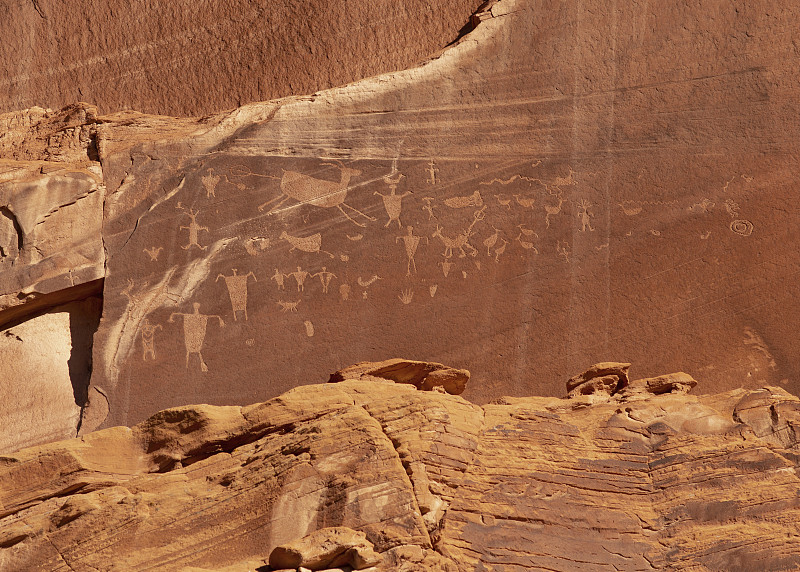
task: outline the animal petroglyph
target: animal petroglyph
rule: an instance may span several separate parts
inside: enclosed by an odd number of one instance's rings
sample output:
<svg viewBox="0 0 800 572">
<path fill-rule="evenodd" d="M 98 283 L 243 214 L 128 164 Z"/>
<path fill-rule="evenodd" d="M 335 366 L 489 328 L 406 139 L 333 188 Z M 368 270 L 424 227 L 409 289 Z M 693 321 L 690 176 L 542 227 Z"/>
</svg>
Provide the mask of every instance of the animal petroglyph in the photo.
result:
<svg viewBox="0 0 800 572">
<path fill-rule="evenodd" d="M 569 174 L 565 177 L 555 177 L 550 185 L 560 189 L 561 187 L 566 186 L 576 185 L 577 183 L 574 177 L 574 172 L 572 168 L 568 166 Z"/>
<path fill-rule="evenodd" d="M 501 195 L 494 195 L 498 203 L 498 205 L 505 207 L 510 210 L 511 206 L 512 198 L 507 196 Z"/>
<path fill-rule="evenodd" d="M 734 201 L 730 199 L 725 201 L 725 207 L 730 217 L 735 218 L 739 216 L 739 212 L 740 206 Z"/>
<path fill-rule="evenodd" d="M 235 312 L 239 311 L 244 313 L 245 320 L 248 320 L 247 309 L 247 281 L 250 276 L 256 281 L 258 281 L 252 271 L 245 275 L 237 275 L 237 268 L 232 269 L 232 276 L 226 276 L 219 273 L 215 281 L 218 282 L 220 278 L 224 278 L 227 288 L 232 306 L 234 321 L 238 320 Z"/>
<path fill-rule="evenodd" d="M 558 205 L 554 206 L 550 205 L 544 205 L 544 209 L 546 212 L 545 221 L 547 229 L 550 225 L 550 217 L 558 215 L 561 212 L 562 206 L 565 201 L 561 195 L 561 193 L 557 194 L 558 201 Z"/>
<path fill-rule="evenodd" d="M 312 322 L 308 320 L 307 320 L 305 321 L 304 322 L 305 332 L 307 337 L 313 337 L 315 333 L 314 326 Z"/>
<path fill-rule="evenodd" d="M 163 250 L 163 247 L 160 246 L 156 247 L 147 248 L 143 249 L 143 252 L 147 253 L 151 261 L 157 261 L 161 251 Z"/>
<path fill-rule="evenodd" d="M 415 274 L 416 272 L 415 257 L 416 251 L 423 237 L 428 244 L 428 238 L 414 235 L 412 226 L 407 226 L 407 234 L 396 237 L 396 243 L 401 240 L 405 243 L 404 244 L 407 256 L 407 272 L 406 276 L 410 276 L 412 273 L 412 267 Z"/>
<path fill-rule="evenodd" d="M 363 239 L 364 238 L 362 234 L 358 234 L 354 236 L 346 235 L 347 239 L 351 241 L 359 241 Z"/>
<path fill-rule="evenodd" d="M 581 222 L 581 231 L 584 232 L 588 229 L 590 232 L 595 230 L 591 225 L 591 217 L 594 216 L 589 210 L 592 205 L 589 201 L 585 199 L 581 199 L 578 206 L 579 210 L 577 216 Z"/>
<path fill-rule="evenodd" d="M 332 258 L 336 258 L 333 254 L 327 251 L 321 249 L 322 237 L 320 233 L 315 234 L 307 237 L 299 237 L 290 235 L 285 231 L 283 231 L 279 238 L 286 241 L 291 245 L 290 252 L 296 249 L 304 252 L 313 253 L 324 253 L 328 255 Z"/>
<path fill-rule="evenodd" d="M 480 193 L 477 189 L 472 195 L 466 196 L 460 196 L 448 198 L 443 201 L 449 208 L 483 207 L 483 200 Z"/>
<path fill-rule="evenodd" d="M 351 290 L 351 287 L 349 286 L 350 285 L 345 283 L 340 285 L 339 290 L 340 296 L 342 301 L 348 301 Z"/>
<path fill-rule="evenodd" d="M 362 279 L 360 276 L 357 278 L 357 282 L 360 286 L 365 288 L 368 287 L 378 280 L 382 279 L 381 277 L 377 275 L 373 275 L 372 277 L 366 280 Z"/>
<path fill-rule="evenodd" d="M 437 218 L 433 210 L 432 204 L 431 204 L 434 199 L 433 197 L 425 197 L 421 200 L 426 203 L 421 209 L 429 213 L 429 220 Z"/>
<path fill-rule="evenodd" d="M 750 221 L 743 219 L 736 219 L 731 222 L 729 228 L 735 233 L 741 236 L 747 237 L 751 235 L 753 231 L 753 225 Z"/>
<path fill-rule="evenodd" d="M 207 198 L 215 197 L 215 191 L 216 187 L 220 180 L 220 175 L 213 175 L 213 169 L 209 168 L 206 175 L 202 176 L 201 179 L 202 184 L 205 189 L 207 194 Z"/>
<path fill-rule="evenodd" d="M 281 309 L 282 312 L 288 312 L 286 311 L 296 312 L 299 304 L 301 300 L 296 300 L 298 301 L 290 302 L 282 301 L 278 301 L 277 304 Z"/>
<path fill-rule="evenodd" d="M 398 173 L 396 178 L 392 180 L 391 175 L 384 176 L 384 180 L 389 186 L 390 192 L 387 196 L 375 190 L 374 194 L 382 198 L 385 210 L 388 216 L 388 222 L 383 226 L 388 227 L 393 221 L 397 222 L 399 228 L 403 228 L 399 217 L 402 211 L 402 199 L 411 194 L 411 192 L 406 192 L 401 195 L 396 195 L 396 188 L 403 175 Z"/>
<path fill-rule="evenodd" d="M 526 198 L 516 194 L 515 193 L 514 197 L 518 205 L 524 208 L 533 208 L 534 202 L 535 204 L 535 199 L 531 198 Z"/>
<path fill-rule="evenodd" d="M 499 262 L 499 258 L 506 250 L 507 246 L 510 242 L 504 239 L 501 239 L 503 243 L 502 245 L 495 249 L 495 262 Z M 538 250 L 537 253 L 538 255 Z"/>
<path fill-rule="evenodd" d="M 530 229 L 524 227 L 524 225 L 517 225 L 520 230 L 518 235 L 515 240 L 524 248 L 530 250 L 532 249 L 536 254 L 540 254 L 538 250 L 533 243 L 524 238 L 538 237 L 538 234 L 534 231 Z"/>
<path fill-rule="evenodd" d="M 256 256 L 262 251 L 266 250 L 269 246 L 270 242 L 269 238 L 265 237 L 258 236 L 256 237 L 252 237 L 243 241 L 245 249 L 248 254 L 252 256 Z"/>
<path fill-rule="evenodd" d="M 686 208 L 688 212 L 697 214 L 710 212 L 710 209 L 715 206 L 715 202 L 711 201 L 707 198 L 703 198 L 703 200 Z"/>
<path fill-rule="evenodd" d="M 344 166 L 339 160 L 336 164 L 328 163 L 322 164 L 338 167 L 340 172 L 340 181 L 331 181 L 318 179 L 299 172 L 284 170 L 280 185 L 282 193 L 278 197 L 263 204 L 258 207 L 259 212 L 276 201 L 280 201 L 267 212 L 272 215 L 283 203 L 293 198 L 300 204 L 306 204 L 321 208 L 336 208 L 349 220 L 358 226 L 365 227 L 366 225 L 358 222 L 349 215 L 344 209 L 345 206 L 349 211 L 370 221 L 375 221 L 376 219 L 345 203 L 351 178 L 360 174 L 360 170 Z"/>
<path fill-rule="evenodd" d="M 412 289 L 407 289 L 402 291 L 400 295 L 398 295 L 398 299 L 405 305 L 410 304 L 413 299 L 414 293 Z"/>
<path fill-rule="evenodd" d="M 425 170 L 428 174 L 428 178 L 426 180 L 427 183 L 431 185 L 436 185 L 437 183 L 436 173 L 440 170 L 437 168 L 433 159 L 431 159 L 428 164 L 428 168 Z"/>
<path fill-rule="evenodd" d="M 140 328 L 140 332 L 143 350 L 143 361 L 147 360 L 148 354 L 153 362 L 156 359 L 155 352 L 155 332 L 164 328 L 159 324 L 151 324 L 147 318 L 144 318 Z"/>
<path fill-rule="evenodd" d="M 473 220 L 470 224 L 467 229 L 454 237 L 448 237 L 442 234 L 442 228 L 437 225 L 432 237 L 439 237 L 445 247 L 444 258 L 452 258 L 454 248 L 459 250 L 459 257 L 464 258 L 466 255 L 465 248 L 468 249 L 471 256 L 476 256 L 479 252 L 470 244 L 469 240 L 472 234 L 474 226 L 477 222 L 485 218 L 486 206 L 474 212 Z"/>
<path fill-rule="evenodd" d="M 323 266 L 321 271 L 317 273 L 311 275 L 312 278 L 319 277 L 322 285 L 323 290 L 323 294 L 327 294 L 330 283 L 332 279 L 336 277 L 335 274 L 326 270 L 326 267 Z"/>
<path fill-rule="evenodd" d="M 194 313 L 179 313 L 175 312 L 170 315 L 168 322 L 173 323 L 175 316 L 183 316 L 184 339 L 186 351 L 186 367 L 188 370 L 190 354 L 197 353 L 200 361 L 200 370 L 207 373 L 208 369 L 201 352 L 206 336 L 208 318 L 217 318 L 219 321 L 219 326 L 224 328 L 224 322 L 221 316 L 215 315 L 204 315 L 199 312 L 200 303 L 195 302 L 193 305 Z"/>
<path fill-rule="evenodd" d="M 568 241 L 558 241 L 556 246 L 556 250 L 558 255 L 564 257 L 565 263 L 569 263 L 571 251 L 571 247 Z"/>
<path fill-rule="evenodd" d="M 300 292 L 304 291 L 304 283 L 307 277 L 310 275 L 309 272 L 302 270 L 300 266 L 298 266 L 296 271 L 286 274 L 286 277 L 292 277 L 295 279 L 297 286 L 297 291 Z"/>
<path fill-rule="evenodd" d="M 501 231 L 492 225 L 494 233 L 487 238 L 483 241 L 483 245 L 487 247 L 487 256 L 491 256 L 490 250 L 497 242 Z"/>
<path fill-rule="evenodd" d="M 189 234 L 189 243 L 181 248 L 187 250 L 194 246 L 202 250 L 206 250 L 208 246 L 201 246 L 199 243 L 199 232 L 204 231 L 209 232 L 209 229 L 197 223 L 196 219 L 199 212 L 192 209 L 191 208 L 187 209 L 182 206 L 181 202 L 177 202 L 176 208 L 183 211 L 185 215 L 190 217 L 191 223 L 187 226 L 180 226 L 180 230 L 188 230 Z"/>
</svg>

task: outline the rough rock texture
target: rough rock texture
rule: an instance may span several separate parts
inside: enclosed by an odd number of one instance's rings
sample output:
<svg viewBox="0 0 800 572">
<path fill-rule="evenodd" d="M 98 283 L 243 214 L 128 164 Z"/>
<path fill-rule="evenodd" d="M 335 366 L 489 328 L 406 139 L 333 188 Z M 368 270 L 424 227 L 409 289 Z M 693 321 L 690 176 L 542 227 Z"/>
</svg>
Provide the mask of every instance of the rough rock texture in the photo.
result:
<svg viewBox="0 0 800 572">
<path fill-rule="evenodd" d="M 175 119 L 132 112 L 99 114 L 87 104 L 56 112 L 34 109 L 5 116 L 0 148 L 8 176 L 0 185 L 0 238 L 14 263 L 0 274 L 4 304 L 33 313 L 32 298 L 53 306 L 51 294 L 80 295 L 70 288 L 103 289 L 103 320 L 94 338 L 91 394 L 108 398 L 106 425 L 138 423 L 160 409 L 198 401 L 222 405 L 260 401 L 359 360 L 379 360 L 393 354 L 462 365 L 483 381 L 468 386 L 463 396 L 483 404 L 502 395 L 561 395 L 564 374 L 606 358 L 637 363 L 643 377 L 670 371 L 694 372 L 706 392 L 769 385 L 800 392 L 800 360 L 793 327 L 800 319 L 796 183 L 800 122 L 798 46 L 789 30 L 800 29 L 800 10 L 782 0 L 746 5 L 712 2 L 589 3 L 555 0 L 502 0 L 484 7 L 474 31 L 424 65 L 302 97 L 290 97 L 197 119 Z M 93 411 L 90 427 L 103 422 L 105 399 Z M 25 202 L 28 187 L 48 197 Z M 615 388 L 596 377 L 598 395 Z M 66 238 L 48 244 L 52 232 Z"/>
<path fill-rule="evenodd" d="M 329 382 L 337 382 L 354 379 L 383 379 L 401 383 L 409 383 L 422 390 L 430 390 L 438 388 L 451 394 L 458 395 L 464 392 L 470 377 L 470 372 L 466 370 L 453 368 L 437 363 L 425 362 L 395 358 L 379 362 L 363 362 L 343 369 L 331 374 Z"/>
<path fill-rule="evenodd" d="M 209 2 L 182 0 L 155 3 L 148 0 L 69 0 L 36 0 L 21 2 L 2 2 L 0 15 L 0 112 L 38 106 L 58 108 L 76 101 L 92 101 L 107 113 L 129 108 L 151 113 L 175 115 L 202 115 L 252 102 L 311 92 L 412 65 L 454 41 L 480 0 L 421 1 L 305 0 L 286 2 L 271 0 L 229 0 Z"/>
<path fill-rule="evenodd" d="M 93 570 L 265 570 L 270 554 L 300 554 L 300 560 L 273 560 L 275 566 L 322 566 L 338 563 L 318 556 L 347 547 L 368 555 L 371 544 L 382 560 L 374 570 L 520 571 L 787 570 L 800 565 L 800 484 L 797 471 L 800 436 L 800 399 L 776 387 L 705 395 L 621 391 L 601 401 L 539 397 L 509 398 L 481 407 L 446 393 L 416 390 L 412 385 L 358 380 L 299 387 L 266 403 L 243 407 L 186 406 L 161 412 L 133 428 L 113 427 L 70 440 L 24 450 L 0 458 L 0 562 L 2 569 Z"/>
</svg>

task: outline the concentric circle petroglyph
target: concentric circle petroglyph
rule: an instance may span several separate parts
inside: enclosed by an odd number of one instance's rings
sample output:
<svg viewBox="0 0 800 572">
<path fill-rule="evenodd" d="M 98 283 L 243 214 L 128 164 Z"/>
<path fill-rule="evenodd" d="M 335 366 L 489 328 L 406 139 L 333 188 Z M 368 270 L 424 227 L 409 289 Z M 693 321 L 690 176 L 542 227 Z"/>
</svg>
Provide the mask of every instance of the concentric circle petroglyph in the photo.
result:
<svg viewBox="0 0 800 572">
<path fill-rule="evenodd" d="M 748 236 L 752 234 L 753 230 L 753 225 L 750 221 L 742 219 L 733 220 L 730 224 L 730 228 L 733 232 L 742 236 Z"/>
</svg>

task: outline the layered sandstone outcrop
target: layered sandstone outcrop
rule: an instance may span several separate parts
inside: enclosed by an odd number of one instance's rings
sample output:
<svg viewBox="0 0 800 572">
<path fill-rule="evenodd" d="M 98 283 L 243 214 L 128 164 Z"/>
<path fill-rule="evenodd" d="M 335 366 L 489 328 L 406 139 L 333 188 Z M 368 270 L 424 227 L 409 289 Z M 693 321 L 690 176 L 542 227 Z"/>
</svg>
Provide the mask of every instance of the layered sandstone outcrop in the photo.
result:
<svg viewBox="0 0 800 572">
<path fill-rule="evenodd" d="M 359 377 L 323 385 L 301 386 L 267 402 L 245 407 L 186 406 L 163 411 L 134 427 L 112 427 L 75 439 L 27 449 L 0 458 L 0 568 L 12 570 L 265 570 L 300 566 L 314 570 L 335 566 L 375 570 L 621 570 L 786 570 L 800 565 L 800 479 L 797 475 L 800 399 L 776 387 L 708 395 L 687 395 L 683 388 L 692 378 L 682 373 L 672 391 L 663 391 L 664 383 L 633 382 L 624 389 L 565 398 L 535 397 L 506 398 L 482 407 L 441 391 L 419 391 L 411 384 Z"/>
<path fill-rule="evenodd" d="M 459 363 L 482 382 L 467 386 L 463 397 L 482 404 L 504 395 L 561 395 L 563 374 L 607 358 L 636 363 L 642 377 L 669 371 L 697 372 L 704 392 L 773 386 L 800 392 L 800 357 L 793 341 L 799 315 L 796 192 L 799 125 L 797 47 L 786 31 L 800 28 L 800 13 L 775 0 L 754 6 L 658 3 L 611 5 L 543 0 L 502 0 L 484 5 L 473 31 L 423 65 L 304 96 L 289 97 L 196 118 L 175 118 L 128 111 L 103 114 L 87 103 L 52 112 L 38 107 L 0 116 L 0 327 L 9 327 L 69 302 L 103 294 L 102 311 L 80 335 L 93 338 L 90 358 L 71 346 L 59 355 L 91 362 L 91 380 L 69 368 L 75 406 L 59 408 L 74 427 L 77 406 L 81 430 L 140 422 L 161 409 L 197 402 L 226 406 L 263 400 L 358 361 L 408 354 L 431 362 Z M 7 382 L 24 388 L 24 377 Z"/>
</svg>

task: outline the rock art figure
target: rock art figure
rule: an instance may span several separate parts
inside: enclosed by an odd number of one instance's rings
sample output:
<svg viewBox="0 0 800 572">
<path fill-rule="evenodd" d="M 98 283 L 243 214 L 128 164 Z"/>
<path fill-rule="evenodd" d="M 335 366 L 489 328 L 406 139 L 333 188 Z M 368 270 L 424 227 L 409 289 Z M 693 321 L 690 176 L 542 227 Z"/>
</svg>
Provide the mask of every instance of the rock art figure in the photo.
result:
<svg viewBox="0 0 800 572">
<path fill-rule="evenodd" d="M 396 237 L 396 242 L 402 240 L 404 243 L 407 256 L 407 272 L 406 276 L 410 276 L 412 273 L 412 267 L 414 273 L 416 273 L 415 254 L 422 238 L 425 238 L 426 243 L 428 242 L 428 238 L 414 235 L 412 226 L 407 226 L 407 234 Z"/>
<path fill-rule="evenodd" d="M 540 254 L 533 243 L 526 240 L 524 238 L 538 237 L 538 234 L 534 231 L 525 227 L 524 225 L 518 225 L 520 232 L 516 238 L 517 242 L 524 248 L 530 250 L 532 249 L 536 254 Z"/>
<path fill-rule="evenodd" d="M 296 300 L 298 301 L 290 302 L 280 301 L 276 303 L 282 310 L 282 312 L 288 312 L 286 311 L 296 312 L 299 304 L 301 300 Z"/>
<path fill-rule="evenodd" d="M 577 214 L 577 216 L 581 222 L 581 231 L 584 232 L 588 229 L 590 231 L 596 230 L 591 226 L 591 222 L 590 217 L 594 215 L 589 211 L 592 205 L 589 201 L 582 198 L 578 206 L 580 210 Z"/>
<path fill-rule="evenodd" d="M 154 247 L 148 248 L 143 249 L 143 252 L 147 253 L 151 261 L 157 261 L 160 253 L 164 248 L 160 246 L 158 247 Z"/>
<path fill-rule="evenodd" d="M 269 247 L 270 242 L 269 238 L 257 236 L 258 237 L 252 237 L 244 240 L 244 246 L 247 253 L 251 256 L 256 256 L 262 251 Z"/>
<path fill-rule="evenodd" d="M 444 277 L 448 277 L 450 271 L 454 264 L 447 260 L 440 262 L 437 264 L 442 267 L 442 269 Z"/>
<path fill-rule="evenodd" d="M 226 276 L 222 274 L 217 275 L 216 282 L 221 278 L 225 280 L 232 306 L 234 320 L 237 321 L 236 312 L 239 311 L 243 312 L 246 320 L 248 319 L 247 312 L 247 279 L 252 276 L 255 281 L 258 281 L 252 271 L 245 275 L 237 275 L 237 269 L 233 268 L 233 276 Z"/>
<path fill-rule="evenodd" d="M 284 279 L 287 276 L 282 273 L 276 268 L 274 274 L 269 278 L 275 281 L 279 290 L 285 290 Z"/>
<path fill-rule="evenodd" d="M 209 229 L 197 223 L 196 218 L 199 212 L 192 209 L 185 209 L 180 202 L 176 206 L 176 208 L 183 211 L 186 215 L 190 217 L 191 221 L 188 226 L 180 226 L 180 230 L 189 230 L 189 243 L 181 248 L 188 251 L 193 245 L 202 250 L 206 250 L 208 246 L 201 246 L 198 241 L 200 231 L 204 231 L 209 232 Z"/>
<path fill-rule="evenodd" d="M 389 185 L 390 192 L 387 196 L 375 190 L 374 194 L 382 197 L 384 207 L 389 218 L 387 222 L 384 226 L 388 227 L 393 221 L 397 222 L 399 228 L 402 228 L 402 224 L 399 218 L 402 210 L 402 199 L 411 194 L 411 192 L 406 192 L 401 195 L 396 195 L 396 189 L 399 182 L 404 176 L 398 173 L 397 178 L 393 179 L 388 175 L 384 177 L 384 181 Z"/>
<path fill-rule="evenodd" d="M 312 322 L 308 320 L 307 319 L 304 323 L 305 330 L 307 338 L 308 337 L 313 337 L 315 333 L 314 327 Z"/>
<path fill-rule="evenodd" d="M 335 274 L 326 270 L 326 267 L 323 266 L 321 271 L 317 273 L 309 275 L 313 278 L 318 276 L 322 285 L 323 290 L 323 294 L 327 294 L 330 283 L 332 278 L 336 278 Z"/>
<path fill-rule="evenodd" d="M 323 252 L 332 258 L 336 257 L 331 253 L 321 249 L 321 244 L 322 238 L 320 233 L 317 233 L 308 237 L 298 237 L 290 235 L 287 232 L 283 231 L 279 238 L 287 241 L 291 245 L 290 252 L 296 249 L 304 252 L 315 253 Z"/>
<path fill-rule="evenodd" d="M 192 353 L 197 353 L 200 361 L 200 367 L 202 372 L 208 372 L 208 367 L 204 361 L 201 351 L 205 340 L 208 318 L 218 318 L 220 327 L 224 327 L 224 322 L 221 316 L 215 315 L 204 315 L 199 312 L 200 303 L 195 302 L 193 305 L 194 313 L 172 313 L 167 322 L 173 323 L 175 316 L 182 316 L 183 320 L 184 338 L 186 350 L 186 367 L 189 368 L 189 358 Z"/>
<path fill-rule="evenodd" d="M 431 159 L 428 164 L 428 168 L 426 170 L 429 176 L 426 180 L 427 183 L 431 185 L 436 185 L 437 181 L 436 174 L 439 170 L 436 166 L 434 161 L 435 160 Z"/>
<path fill-rule="evenodd" d="M 147 360 L 148 354 L 154 362 L 155 360 L 155 332 L 164 328 L 159 324 L 151 324 L 147 318 L 144 318 L 142 325 L 140 327 L 140 332 L 143 350 L 143 361 Z"/>
<path fill-rule="evenodd" d="M 220 180 L 220 175 L 213 175 L 213 169 L 209 168 L 207 171 L 207 175 L 202 176 L 201 181 L 205 189 L 207 194 L 207 198 L 215 197 L 215 189 Z"/>
<path fill-rule="evenodd" d="M 495 249 L 495 262 L 499 262 L 499 258 L 505 251 L 509 243 L 506 239 L 501 239 L 503 243 L 502 245 Z M 538 255 L 538 250 L 537 253 Z"/>
<path fill-rule="evenodd" d="M 340 285 L 339 290 L 340 296 L 342 301 L 346 301 L 348 300 L 351 289 L 350 285 L 345 283 Z"/>
<path fill-rule="evenodd" d="M 510 207 L 512 199 L 510 197 L 502 195 L 494 195 L 499 205 L 504 207 L 510 210 L 511 206 Z"/>
<path fill-rule="evenodd" d="M 404 305 L 410 304 L 413 299 L 414 293 L 412 289 L 407 289 L 402 291 L 398 298 Z"/>
<path fill-rule="evenodd" d="M 492 225 L 494 232 L 493 234 L 483 241 L 483 245 L 487 247 L 487 256 L 491 255 L 490 249 L 497 243 L 500 234 L 500 230 Z"/>
<path fill-rule="evenodd" d="M 354 176 L 361 174 L 361 170 L 345 167 L 339 160 L 336 164 L 328 163 L 322 165 L 338 166 L 340 173 L 340 181 L 330 181 L 319 179 L 294 171 L 284 170 L 280 185 L 282 194 L 258 207 L 259 212 L 275 201 L 280 201 L 266 213 L 271 215 L 284 203 L 290 199 L 294 199 L 300 203 L 322 208 L 336 208 L 349 220 L 358 226 L 365 227 L 366 225 L 358 222 L 345 212 L 344 207 L 367 220 L 375 221 L 375 218 L 367 215 L 344 202 L 348 193 L 350 180 Z"/>
<path fill-rule="evenodd" d="M 360 277 L 358 277 L 357 281 L 360 286 L 365 288 L 369 286 L 375 282 L 381 279 L 381 277 L 377 275 L 373 275 L 372 277 L 366 280 L 365 280 Z"/>
<path fill-rule="evenodd" d="M 550 222 L 550 217 L 559 214 L 561 211 L 562 206 L 565 201 L 562 196 L 560 192 L 557 194 L 558 200 L 558 205 L 554 206 L 544 205 L 544 208 L 546 212 L 545 220 L 546 228 L 549 228 Z"/>
<path fill-rule="evenodd" d="M 474 226 L 478 221 L 485 219 L 485 212 L 486 206 L 475 212 L 473 221 L 470 224 L 467 229 L 454 237 L 448 237 L 442 234 L 442 228 L 437 225 L 432 237 L 439 237 L 445 247 L 444 258 L 451 258 L 453 254 L 453 249 L 458 249 L 460 253 L 458 256 L 462 258 L 466 256 L 465 248 L 469 250 L 471 256 L 475 256 L 479 253 L 469 242 Z"/>
<path fill-rule="evenodd" d="M 514 197 L 517 203 L 524 208 L 532 208 L 535 202 L 535 198 L 528 198 L 520 196 L 521 195 L 513 194 Z"/>
<path fill-rule="evenodd" d="M 286 274 L 287 277 L 292 277 L 295 279 L 297 286 L 297 291 L 300 292 L 304 291 L 304 283 L 307 277 L 310 276 L 309 272 L 302 270 L 300 266 L 298 266 L 296 271 Z"/>
<path fill-rule="evenodd" d="M 434 199 L 433 197 L 425 197 L 421 200 L 426 203 L 421 209 L 429 213 L 429 220 L 437 218 L 433 210 L 432 204 L 431 204 Z"/>
<path fill-rule="evenodd" d="M 451 197 L 443 201 L 448 207 L 452 208 L 481 207 L 483 206 L 483 200 L 480 193 L 477 189 L 472 195 L 466 196 Z"/>
<path fill-rule="evenodd" d="M 558 241 L 556 248 L 557 254 L 565 258 L 565 263 L 569 263 L 569 260 L 571 252 L 571 247 L 568 241 Z"/>
</svg>

